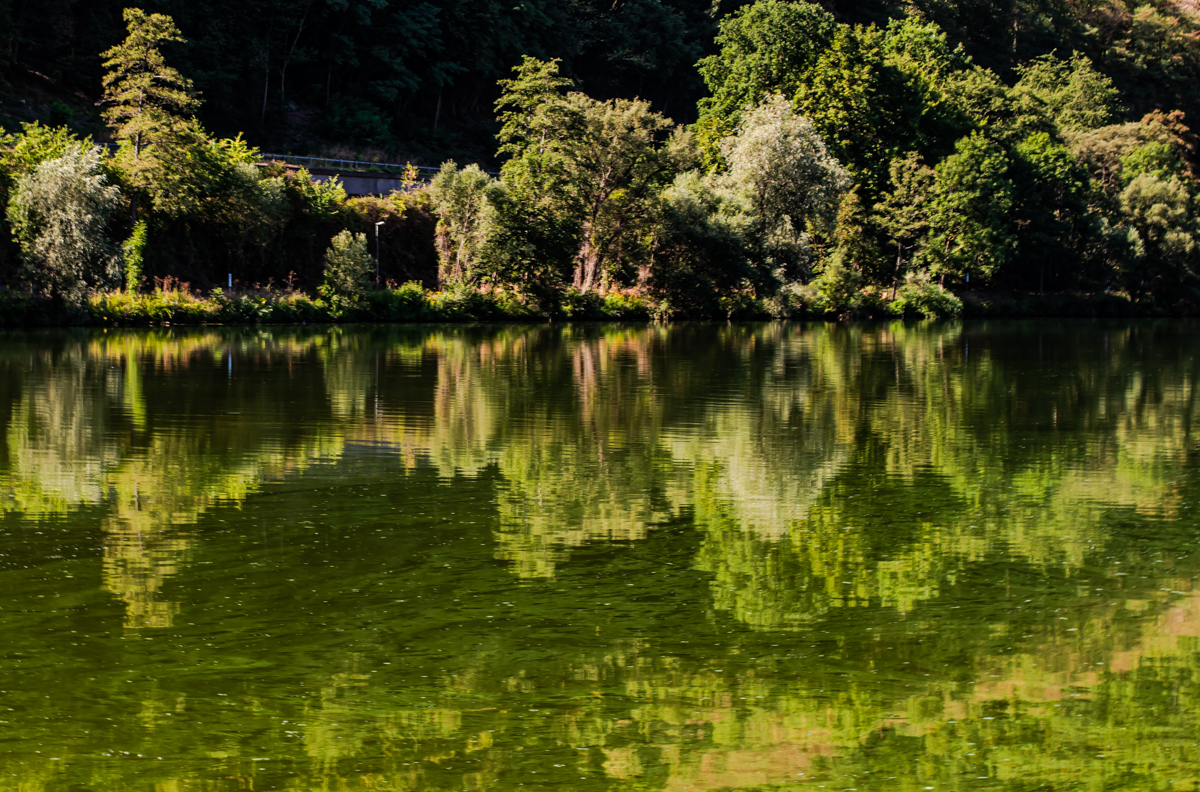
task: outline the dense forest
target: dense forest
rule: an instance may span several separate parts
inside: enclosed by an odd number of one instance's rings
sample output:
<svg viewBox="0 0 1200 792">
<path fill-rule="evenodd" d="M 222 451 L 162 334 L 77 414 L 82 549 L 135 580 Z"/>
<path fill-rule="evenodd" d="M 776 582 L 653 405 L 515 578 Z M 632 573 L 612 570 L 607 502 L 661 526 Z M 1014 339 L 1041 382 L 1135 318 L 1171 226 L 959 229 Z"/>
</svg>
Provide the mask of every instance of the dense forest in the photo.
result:
<svg viewBox="0 0 1200 792">
<path fill-rule="evenodd" d="M 1185 313 L 1200 305 L 1195 139 L 1189 127 L 1200 114 L 1200 9 L 1191 1 L 1051 0 L 812 3 L 772 0 L 707 7 L 661 1 L 392 4 L 386 0 L 276 0 L 238 4 L 158 2 L 142 10 L 101 3 L 0 1 L 0 198 L 6 204 L 0 270 L 24 318 L 48 307 L 95 319 L 285 320 L 302 318 L 671 317 L 952 315 L 990 310 Z M 260 163 L 259 150 L 440 165 L 438 177 L 385 197 L 348 199 L 336 182 L 316 182 L 303 170 Z"/>
</svg>

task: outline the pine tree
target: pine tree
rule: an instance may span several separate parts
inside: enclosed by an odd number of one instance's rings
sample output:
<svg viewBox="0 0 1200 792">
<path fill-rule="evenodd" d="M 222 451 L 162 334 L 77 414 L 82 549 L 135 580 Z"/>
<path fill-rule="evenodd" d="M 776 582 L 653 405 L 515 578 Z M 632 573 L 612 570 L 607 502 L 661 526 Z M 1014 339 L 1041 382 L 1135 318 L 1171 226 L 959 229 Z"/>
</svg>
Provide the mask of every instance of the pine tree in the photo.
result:
<svg viewBox="0 0 1200 792">
<path fill-rule="evenodd" d="M 129 34 L 123 43 L 102 53 L 107 72 L 103 80 L 105 108 L 103 114 L 121 142 L 119 164 L 130 184 L 153 194 L 169 189 L 170 182 L 183 178 L 187 152 L 205 137 L 193 115 L 200 104 L 191 82 L 166 63 L 159 47 L 166 42 L 185 42 L 170 16 L 147 13 L 136 7 L 123 11 Z M 137 218 L 136 195 L 133 202 L 133 220 Z"/>
</svg>

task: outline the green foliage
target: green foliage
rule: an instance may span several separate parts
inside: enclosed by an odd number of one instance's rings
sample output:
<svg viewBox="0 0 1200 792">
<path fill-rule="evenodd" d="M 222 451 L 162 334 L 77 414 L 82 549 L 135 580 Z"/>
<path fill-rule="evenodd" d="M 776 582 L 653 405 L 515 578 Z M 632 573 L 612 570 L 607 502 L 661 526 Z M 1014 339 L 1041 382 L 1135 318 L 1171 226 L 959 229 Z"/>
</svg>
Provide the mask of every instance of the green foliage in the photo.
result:
<svg viewBox="0 0 1200 792">
<path fill-rule="evenodd" d="M 1068 144 L 1073 155 L 1087 170 L 1094 188 L 1110 196 L 1116 195 L 1127 183 L 1124 174 L 1125 161 L 1135 150 L 1152 143 L 1174 148 L 1175 144 L 1168 129 L 1160 124 L 1136 123 L 1125 123 L 1074 134 L 1068 136 Z M 1156 148 L 1151 150 L 1157 152 L 1163 149 Z"/>
<path fill-rule="evenodd" d="M 429 292 L 418 282 L 409 282 L 397 288 L 363 292 L 353 303 L 313 298 L 301 292 L 260 289 L 230 293 L 217 288 L 207 297 L 191 291 L 183 284 L 161 284 L 148 293 L 117 291 L 92 294 L 88 305 L 87 322 L 100 325 L 192 324 L 211 323 L 246 324 L 288 324 L 306 322 L 375 321 L 406 322 L 461 322 L 502 320 L 519 321 L 545 317 L 504 299 L 503 295 L 464 288 L 453 292 Z M 37 305 L 21 306 L 25 314 L 37 312 Z M 61 320 L 61 316 L 47 318 Z"/>
<path fill-rule="evenodd" d="M 1105 56 L 1110 64 L 1110 70 L 1125 93 L 1128 102 L 1143 112 L 1154 107 L 1186 108 L 1195 116 L 1200 95 L 1200 60 L 1196 46 L 1200 31 L 1200 21 L 1193 12 L 1184 11 L 1181 3 L 1139 4 L 1131 3 L 1123 23 L 1112 38 Z"/>
<path fill-rule="evenodd" d="M 331 317 L 338 318 L 361 307 L 362 297 L 369 287 L 369 278 L 374 266 L 374 261 L 369 252 L 365 235 L 342 231 L 334 237 L 325 256 L 324 281 L 318 289 L 329 305 Z"/>
<path fill-rule="evenodd" d="M 1182 111 L 1200 111 L 1199 22 L 1167 3 L 1150 6 L 1054 5 L 1039 0 L 993 7 L 974 0 L 923 0 L 873 9 L 837 5 L 838 19 L 814 3 L 762 0 L 734 7 L 719 18 L 675 0 L 630 0 L 612 7 L 585 0 L 564 12 L 532 0 L 514 28 L 512 12 L 487 1 L 451 10 L 435 0 L 402 9 L 293 0 L 244 10 L 267 25 L 215 33 L 201 8 L 164 0 L 151 12 L 127 9 L 122 43 L 115 13 L 92 36 L 104 44 L 103 113 L 120 144 L 114 157 L 100 159 L 134 210 L 115 230 L 125 236 L 126 281 L 178 276 L 208 288 L 233 274 L 240 287 L 220 316 L 273 310 L 239 296 L 253 283 L 332 289 L 326 308 L 341 317 L 409 314 L 389 296 L 351 296 L 326 276 L 323 257 L 334 236 L 380 230 L 382 280 L 442 285 L 436 316 L 555 314 L 564 300 L 590 315 L 608 315 L 585 294 L 649 302 L 647 316 L 789 315 L 799 304 L 830 314 L 876 315 L 884 295 L 921 274 L 957 290 L 966 283 L 1030 292 L 1115 288 L 1180 308 L 1194 296 L 1197 148 Z M 495 101 L 502 179 L 449 163 L 427 189 L 409 178 L 401 195 L 348 199 L 339 183 L 264 163 L 244 138 L 213 139 L 196 118 L 199 95 L 178 64 L 223 106 L 207 110 L 265 139 L 299 146 L 319 135 L 343 146 L 407 147 L 402 158 L 457 145 L 477 150 L 490 85 L 514 64 Z M 61 157 L 77 140 L 67 128 L 44 126 L 47 116 L 86 130 L 88 114 L 53 104 L 38 122 L 0 140 L 0 199 L 41 163 Z M 711 40 L 716 46 L 696 67 L 711 93 L 699 103 L 697 121 L 686 134 L 662 113 L 686 113 L 696 82 L 688 70 Z M 0 275 L 16 284 L 17 245 L 0 246 Z M 538 38 L 577 21 L 580 43 Z M 254 68 L 213 53 L 228 52 L 237 38 Z M 1115 123 L 1161 105 L 1139 123 Z M 641 308 L 613 308 L 610 315 L 640 315 Z M 446 125 L 435 140 L 421 130 Z"/>
<path fill-rule="evenodd" d="M 966 111 L 958 96 L 961 76 L 972 68 L 972 62 L 962 46 L 953 46 L 944 30 L 934 23 L 910 16 L 889 22 L 883 44 L 885 63 L 903 74 L 906 85 L 904 95 L 881 100 L 888 103 L 897 103 L 905 112 L 903 124 L 915 127 L 917 135 L 915 148 L 926 158 L 940 158 L 952 150 L 953 142 L 974 127 L 976 122 Z M 915 104 L 910 97 L 916 95 Z"/>
<path fill-rule="evenodd" d="M 1197 255 L 1197 244 L 1200 232 L 1193 210 L 1193 198 L 1186 184 L 1175 176 L 1166 181 L 1150 173 L 1143 173 L 1132 180 L 1119 197 L 1121 211 L 1125 220 L 1137 235 L 1137 254 L 1132 266 L 1122 273 L 1126 285 L 1134 295 L 1149 293 L 1171 302 L 1194 295 L 1198 290 L 1197 276 L 1200 272 L 1200 259 Z"/>
<path fill-rule="evenodd" d="M 1089 59 L 1077 52 L 1067 62 L 1050 55 L 1037 58 L 1031 63 L 1019 69 L 1020 78 L 1015 87 L 1017 94 L 1027 94 L 1044 105 L 1060 129 L 1066 131 L 1081 131 L 1095 129 L 1111 124 L 1119 113 L 1119 93 L 1111 79 L 1096 70 Z"/>
<path fill-rule="evenodd" d="M 120 278 L 120 256 L 108 236 L 108 219 L 120 199 L 120 188 L 110 184 L 102 168 L 99 149 L 77 143 L 69 146 L 61 156 L 42 162 L 32 172 L 18 178 L 7 212 L 8 219 L 20 248 L 25 276 L 38 292 L 77 308 L 85 303 L 89 290 L 113 286 Z"/>
<path fill-rule="evenodd" d="M 815 66 L 805 74 L 795 99 L 798 110 L 810 119 L 830 150 L 862 186 L 875 194 L 886 180 L 888 163 L 901 152 L 916 145 L 921 138 L 920 121 L 925 109 L 923 92 L 898 68 L 885 59 L 886 33 L 873 26 L 839 26 L 828 48 L 820 55 Z"/>
<path fill-rule="evenodd" d="M 1139 176 L 1149 174 L 1161 180 L 1168 180 L 1174 177 L 1185 177 L 1187 169 L 1171 145 L 1160 141 L 1150 141 L 1133 148 L 1120 159 L 1122 178 L 1127 184 Z"/>
<path fill-rule="evenodd" d="M 166 63 L 160 49 L 164 43 L 184 41 L 171 18 L 161 14 L 147 14 L 140 9 L 128 8 L 123 12 L 129 34 L 121 44 L 104 52 L 104 116 L 122 144 L 117 159 L 125 179 L 136 188 L 149 191 L 157 204 L 179 204 L 177 185 L 189 183 L 188 176 L 196 164 L 196 149 L 203 145 L 205 137 L 192 115 L 199 106 L 191 82 Z M 190 203 L 184 199 L 181 205 L 167 208 L 186 208 Z"/>
<path fill-rule="evenodd" d="M 594 292 L 581 292 L 571 287 L 564 293 L 558 310 L 565 318 L 576 321 L 648 321 L 651 317 L 651 305 L 642 295 L 614 292 L 602 296 Z"/>
<path fill-rule="evenodd" d="M 540 311 L 552 313 L 573 274 L 573 258 L 579 243 L 579 225 L 576 219 L 558 211 L 547 201 L 541 200 L 528 184 L 506 182 L 508 190 L 494 202 L 490 226 L 480 253 L 480 259 L 489 279 L 515 290 Z"/>
<path fill-rule="evenodd" d="M 986 281 L 1011 259 L 1016 242 L 1008 215 L 1014 200 L 1013 186 L 1008 177 L 1009 160 L 1001 147 L 977 132 L 957 142 L 955 153 L 936 167 L 937 178 L 930 209 L 930 231 L 921 255 L 932 273 L 944 280 L 946 276 L 965 279 L 970 273 Z"/>
<path fill-rule="evenodd" d="M 699 103 L 698 135 L 707 164 L 719 163 L 720 141 L 737 128 L 744 110 L 757 104 L 770 95 L 794 96 L 801 86 L 801 79 L 816 63 L 833 39 L 836 27 L 833 17 L 814 3 L 779 0 L 758 0 L 721 20 L 716 40 L 719 52 L 701 60 L 697 66 L 712 95 Z"/>
<path fill-rule="evenodd" d="M 578 229 L 577 247 L 573 256 L 571 282 L 577 291 L 587 292 L 627 281 L 647 255 L 646 240 L 656 210 L 658 193 L 692 158 L 688 136 L 677 132 L 664 141 L 674 126 L 642 101 L 613 100 L 603 103 L 579 93 L 557 96 L 563 81 L 556 77 L 556 65 L 526 58 L 516 79 L 503 83 L 506 90 L 497 107 L 512 109 L 502 117 L 501 151 L 514 155 L 503 167 L 503 180 L 512 193 L 511 202 L 531 216 L 570 218 Z M 505 238 L 523 235 L 509 223 L 512 214 L 500 220 Z M 565 230 L 567 223 L 551 221 L 550 226 Z"/>
<path fill-rule="evenodd" d="M 566 108 L 560 103 L 563 96 L 562 89 L 572 87 L 573 81 L 559 75 L 559 60 L 542 61 L 526 55 L 515 69 L 516 77 L 497 82 L 502 93 L 495 105 L 501 127 L 496 137 L 501 144 L 498 154 L 519 157 L 531 150 L 541 152 L 553 142 L 553 137 L 564 127 Z"/>
<path fill-rule="evenodd" d="M 338 177 L 334 176 L 324 181 L 316 181 L 306 169 L 301 168 L 289 182 L 302 206 L 302 211 L 318 220 L 327 221 L 336 218 L 347 201 L 347 194 Z"/>
<path fill-rule="evenodd" d="M 860 306 L 863 277 L 861 273 L 847 265 L 843 255 L 835 254 L 831 261 L 824 265 L 820 273 L 807 287 L 804 291 L 809 310 L 818 316 L 833 315 L 852 315 Z"/>
<path fill-rule="evenodd" d="M 1027 94 L 1019 94 L 1006 85 L 1000 77 L 989 70 L 976 66 L 971 69 L 957 73 L 948 80 L 947 91 L 950 100 L 965 113 L 975 131 L 981 132 L 991 139 L 1009 146 L 1036 132 L 1055 132 L 1054 120 L 1045 104 Z"/>
<path fill-rule="evenodd" d="M 420 283 L 411 281 L 395 289 L 385 289 L 368 292 L 366 298 L 369 312 L 372 317 L 380 320 L 410 322 L 443 318 L 436 315 L 432 299 Z"/>
<path fill-rule="evenodd" d="M 127 291 L 137 291 L 141 282 L 144 253 L 147 240 L 147 223 L 143 220 L 136 223 L 130 236 L 122 245 L 122 258 Z"/>
<path fill-rule="evenodd" d="M 1086 200 L 1086 174 L 1065 145 L 1057 142 L 1047 133 L 1035 133 L 1018 144 L 1012 151 L 1013 219 L 1016 235 L 1016 252 L 1006 279 L 1016 285 L 1043 293 L 1051 276 L 1049 285 L 1061 288 L 1068 277 L 1075 276 L 1073 285 L 1078 286 L 1080 271 L 1080 239 L 1087 233 L 1089 221 Z"/>
<path fill-rule="evenodd" d="M 963 312 L 963 304 L 961 300 L 931 280 L 926 272 L 911 272 L 906 277 L 899 290 L 898 298 L 887 306 L 889 313 L 899 317 L 934 319 L 959 317 Z"/>
<path fill-rule="evenodd" d="M 662 195 L 659 220 L 656 226 L 653 247 L 653 264 L 648 285 L 658 300 L 666 306 L 664 313 L 676 313 L 683 316 L 716 318 L 726 313 L 721 304 L 722 298 L 741 287 L 751 276 L 742 239 L 730 217 L 721 210 L 722 197 L 713 184 L 714 180 L 695 171 L 679 174 Z"/>
<path fill-rule="evenodd" d="M 429 187 L 429 196 L 438 218 L 436 233 L 439 259 L 439 283 L 444 289 L 474 285 L 479 278 L 478 257 L 489 228 L 493 223 L 494 206 L 503 194 L 503 187 L 474 164 L 460 171 L 454 161 L 444 163 Z"/>
<path fill-rule="evenodd" d="M 556 152 L 561 170 L 561 206 L 566 213 L 581 220 L 581 243 L 575 258 L 573 286 L 584 293 L 628 278 L 628 267 L 644 259 L 644 241 L 654 215 L 659 190 L 672 179 L 680 164 L 679 146 L 661 145 L 660 136 L 672 129 L 669 121 L 651 110 L 646 102 L 617 100 L 601 103 L 577 93 L 568 97 L 569 118 L 574 119 Z"/>
<path fill-rule="evenodd" d="M 20 133 L 15 135 L 0 135 L 0 186 L 4 191 L 0 196 L 5 196 L 17 179 L 31 173 L 43 162 L 63 156 L 69 148 L 77 144 L 91 147 L 91 138 L 81 139 L 64 126 L 55 127 L 45 126 L 36 121 L 22 124 Z"/>
<path fill-rule="evenodd" d="M 834 258 L 854 271 L 874 277 L 877 273 L 880 257 L 873 233 L 873 219 L 868 208 L 862 199 L 860 188 L 854 188 L 847 191 L 842 197 L 838 210 L 836 223 L 833 234 L 834 250 Z"/>
<path fill-rule="evenodd" d="M 850 177 L 828 150 L 808 119 L 796 114 L 785 99 L 777 95 L 745 115 L 736 135 L 722 141 L 721 150 L 729 169 L 718 182 L 724 197 L 723 206 L 746 240 L 751 261 L 755 264 L 756 288 L 765 289 L 764 297 L 781 285 L 802 279 L 811 261 L 810 231 L 829 229 L 842 196 L 849 185 Z"/>
<path fill-rule="evenodd" d="M 929 228 L 929 217 L 936 179 L 934 170 L 923 164 L 918 154 L 910 152 L 903 157 L 893 159 L 889 167 L 889 188 L 879 203 L 874 206 L 875 222 L 896 247 L 896 263 L 889 280 L 893 286 L 903 277 L 905 269 L 905 252 L 914 250 Z"/>
</svg>

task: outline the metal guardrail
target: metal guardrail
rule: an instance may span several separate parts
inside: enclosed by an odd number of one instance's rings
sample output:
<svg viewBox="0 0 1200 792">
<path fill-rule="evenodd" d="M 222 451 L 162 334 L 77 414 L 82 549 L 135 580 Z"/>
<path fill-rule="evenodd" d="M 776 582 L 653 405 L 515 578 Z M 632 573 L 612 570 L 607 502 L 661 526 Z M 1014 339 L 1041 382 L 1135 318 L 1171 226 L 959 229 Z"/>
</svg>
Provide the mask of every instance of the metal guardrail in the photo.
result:
<svg viewBox="0 0 1200 792">
<path fill-rule="evenodd" d="M 412 166 L 405 164 L 384 163 L 321 157 L 312 157 L 267 153 L 260 153 L 262 160 L 269 161 L 292 163 L 310 168 L 341 169 L 365 172 L 393 172 L 402 174 L 410 167 L 415 168 L 419 177 L 425 180 L 431 179 L 439 172 L 440 168 L 425 166 Z M 497 177 L 498 173 L 484 171 L 490 176 Z"/>
<path fill-rule="evenodd" d="M 266 161 L 304 165 L 310 169 L 317 168 L 363 172 L 377 172 L 404 174 L 410 166 L 414 168 L 421 180 L 430 180 L 440 172 L 440 168 L 425 166 L 413 166 L 406 164 L 385 163 L 322 157 L 315 157 L 269 153 L 264 152 L 259 154 L 262 161 Z M 119 144 L 109 142 L 103 142 L 95 144 L 102 147 L 111 155 L 116 153 Z M 497 178 L 501 175 L 496 172 L 484 171 L 487 175 Z"/>
</svg>

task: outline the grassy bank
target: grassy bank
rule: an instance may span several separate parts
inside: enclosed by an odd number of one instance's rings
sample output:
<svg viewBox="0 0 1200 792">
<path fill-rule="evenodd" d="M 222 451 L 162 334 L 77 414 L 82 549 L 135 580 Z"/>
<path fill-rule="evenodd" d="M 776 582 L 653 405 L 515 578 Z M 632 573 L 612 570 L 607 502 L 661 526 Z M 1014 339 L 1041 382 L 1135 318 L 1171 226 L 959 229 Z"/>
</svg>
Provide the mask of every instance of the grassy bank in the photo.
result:
<svg viewBox="0 0 1200 792">
<path fill-rule="evenodd" d="M 65 308 L 60 302 L 13 291 L 0 292 L 0 327 L 102 326 L 107 327 L 169 325 L 382 322 L 574 321 L 767 320 L 779 318 L 821 320 L 859 320 L 945 318 L 1116 318 L 1157 317 L 1170 315 L 1151 300 L 1135 301 L 1122 294 L 1074 294 L 964 293 L 959 309 L 945 315 L 919 310 L 902 301 L 861 303 L 851 307 L 804 299 L 782 307 L 748 297 L 723 301 L 718 315 L 690 316 L 671 313 L 670 307 L 635 294 L 582 295 L 571 293 L 550 309 L 530 307 L 503 291 L 432 292 L 415 282 L 398 287 L 365 292 L 349 306 L 336 307 L 321 298 L 296 290 L 263 289 L 229 292 L 217 289 L 207 295 L 177 287 L 158 288 L 148 293 L 113 292 L 93 294 L 85 310 Z"/>
<path fill-rule="evenodd" d="M 85 309 L 72 309 L 50 299 L 12 291 L 0 292 L 0 327 L 15 328 L 63 326 L 103 326 L 107 327 L 167 325 L 340 323 L 345 322 L 437 322 L 532 321 L 552 319 L 647 321 L 652 318 L 647 302 L 622 295 L 611 295 L 605 299 L 565 301 L 552 311 L 541 311 L 528 307 L 506 293 L 469 290 L 454 292 L 431 291 L 414 282 L 395 288 L 368 291 L 348 304 L 334 305 L 324 299 L 296 290 L 260 289 L 232 292 L 216 289 L 207 295 L 180 288 L 158 288 L 148 293 L 112 292 L 93 294 Z"/>
</svg>

